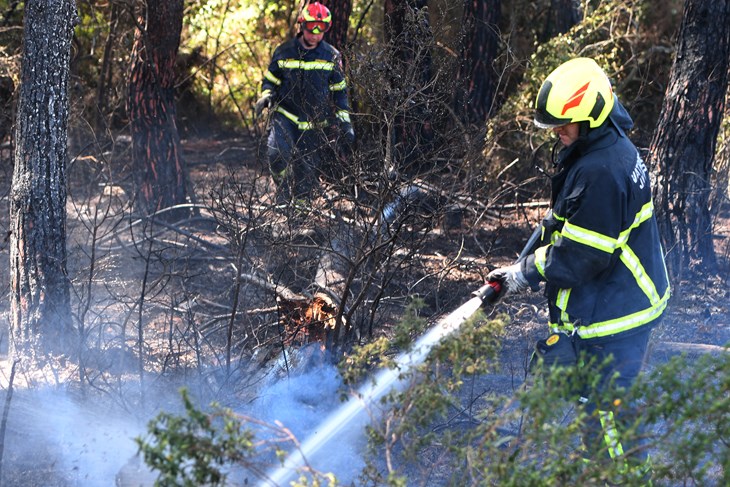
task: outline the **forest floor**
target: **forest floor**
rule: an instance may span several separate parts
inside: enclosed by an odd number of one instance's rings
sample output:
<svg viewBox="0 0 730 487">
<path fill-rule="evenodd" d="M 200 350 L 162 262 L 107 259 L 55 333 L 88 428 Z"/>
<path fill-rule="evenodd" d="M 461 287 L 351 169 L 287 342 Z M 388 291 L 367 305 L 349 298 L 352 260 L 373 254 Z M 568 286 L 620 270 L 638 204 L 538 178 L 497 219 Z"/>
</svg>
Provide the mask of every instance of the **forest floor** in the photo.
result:
<svg viewBox="0 0 730 487">
<path fill-rule="evenodd" d="M 264 383 L 297 366 L 294 353 L 282 367 L 281 345 L 263 328 L 276 329 L 279 311 L 272 287 L 256 283 L 255 276 L 283 276 L 281 282 L 296 292 L 307 293 L 306 282 L 314 280 L 322 259 L 309 254 L 292 256 L 270 236 L 281 215 L 261 209 L 270 206 L 270 182 L 260 161 L 258 142 L 248 139 L 184 140 L 185 155 L 197 201 L 204 209 L 186 223 L 158 227 L 148 251 L 140 248 L 141 236 L 151 231 L 128 216 L 130 174 L 111 181 L 97 157 L 78 158 L 69 170 L 69 273 L 72 279 L 75 318 L 84 324 L 89 340 L 96 342 L 82 362 L 49 360 L 36 370 L 24 369 L 14 377 L 12 401 L 8 397 L 12 364 L 6 354 L 8 329 L 1 332 L 0 395 L 7 420 L 0 483 L 5 486 L 106 486 L 120 481 L 118 473 L 137 452 L 131 438 L 143 434 L 145 422 L 162 409 L 179 409 L 178 385 L 188 385 L 202 397 L 220 400 L 225 405 L 254 404 Z M 470 202 L 474 209 L 455 225 L 437 221 L 419 236 L 417 249 L 409 249 L 407 240 L 397 251 L 375 322 L 379 328 L 375 335 L 388 333 L 413 295 L 424 299 L 421 315 L 433 321 L 461 305 L 481 285 L 488 270 L 513 261 L 546 207 L 502 205 L 500 210 L 480 211 L 480 202 Z M 653 332 L 648 362 L 649 369 L 678 353 L 717 353 L 730 339 L 730 212 L 720 213 L 714 227 L 718 270 L 702 282 L 682 281 L 673 283 L 674 295 L 663 322 Z M 545 302 L 540 292 L 506 298 L 488 311 L 490 316 L 506 313 L 510 319 L 500 357 L 500 387 L 513 387 L 522 377 L 535 340 L 545 336 Z M 233 349 L 232 367 L 226 365 L 225 335 L 235 273 L 233 268 L 250 276 L 241 286 L 243 321 L 234 332 L 241 349 Z M 6 150 L 2 155 L 0 231 L 6 235 L 12 163 Z M 323 412 L 299 410 L 308 418 L 292 431 L 306 434 Z M 262 195 L 238 205 L 234 216 L 220 208 L 249 191 Z M 236 225 L 240 225 L 238 236 L 250 235 L 241 254 L 232 251 Z M 3 243 L 0 267 L 9 276 L 8 246 Z M 322 394 L 337 395 L 330 383 L 314 382 Z M 0 309 L 7 327 L 8 304 L 6 284 Z M 238 218 L 247 212 L 257 215 L 256 232 L 250 232 L 252 219 Z M 299 408 L 318 400 L 300 392 Z M 146 478 L 116 485 L 146 485 Z M 147 371 L 140 373 L 141 354 Z M 324 223 L 341 229 L 341 222 Z M 220 373 L 233 367 L 234 375 Z M 237 186 L 237 181 L 255 182 Z"/>
</svg>

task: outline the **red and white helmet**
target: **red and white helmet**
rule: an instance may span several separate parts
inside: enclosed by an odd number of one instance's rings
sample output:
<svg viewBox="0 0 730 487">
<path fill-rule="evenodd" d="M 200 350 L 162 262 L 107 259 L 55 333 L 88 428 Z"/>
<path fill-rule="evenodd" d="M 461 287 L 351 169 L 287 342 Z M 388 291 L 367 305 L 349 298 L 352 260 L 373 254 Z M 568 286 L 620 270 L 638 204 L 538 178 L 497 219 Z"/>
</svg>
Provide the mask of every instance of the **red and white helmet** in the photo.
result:
<svg viewBox="0 0 730 487">
<path fill-rule="evenodd" d="M 302 28 L 314 34 L 318 34 L 326 32 L 330 29 L 332 18 L 330 11 L 327 7 L 318 2 L 313 2 L 306 6 L 302 11 L 297 21 L 301 24 Z"/>
</svg>

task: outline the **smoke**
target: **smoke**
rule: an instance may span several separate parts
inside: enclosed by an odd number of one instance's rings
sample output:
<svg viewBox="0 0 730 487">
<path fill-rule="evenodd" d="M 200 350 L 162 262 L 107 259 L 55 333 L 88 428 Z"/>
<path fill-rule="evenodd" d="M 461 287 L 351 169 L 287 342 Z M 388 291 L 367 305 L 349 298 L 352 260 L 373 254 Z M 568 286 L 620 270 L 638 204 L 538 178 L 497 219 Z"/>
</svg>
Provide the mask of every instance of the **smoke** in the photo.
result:
<svg viewBox="0 0 730 487">
<path fill-rule="evenodd" d="M 115 406 L 104 407 L 100 404 L 81 400 L 63 389 L 46 388 L 42 389 L 16 389 L 10 406 L 3 462 L 3 485 L 43 486 L 64 485 L 82 485 L 86 487 L 113 487 L 116 473 L 138 450 L 133 438 L 143 432 L 144 425 L 130 415 L 122 415 Z"/>
<path fill-rule="evenodd" d="M 432 348 L 444 338 L 454 332 L 482 306 L 482 300 L 494 292 L 492 286 L 486 286 L 477 295 L 443 318 L 418 339 L 410 350 L 401 353 L 395 360 L 396 368 L 380 370 L 372 380 L 366 380 L 355 394 L 330 414 L 323 416 L 319 425 L 309 433 L 299 449 L 288 456 L 283 467 L 276 468 L 269 472 L 267 481 L 260 485 L 286 485 L 297 477 L 295 470 L 308 462 L 321 472 L 333 472 L 341 482 L 346 483 L 354 479 L 354 467 L 362 465 L 355 460 L 363 456 L 357 454 L 357 450 L 363 450 L 364 429 L 383 397 L 391 390 L 400 390 L 408 380 L 402 373 L 421 363 Z"/>
<path fill-rule="evenodd" d="M 342 485 L 354 482 L 364 467 L 367 449 L 365 427 L 377 412 L 379 401 L 389 390 L 400 388 L 401 373 L 422 361 L 430 349 L 447 335 L 453 332 L 481 306 L 481 298 L 475 297 L 444 318 L 417 341 L 412 349 L 396 357 L 397 369 L 380 371 L 373 380 L 367 380 L 347 402 L 341 402 L 342 382 L 336 367 L 326 361 L 317 345 L 293 351 L 269 370 L 257 372 L 261 380 L 248 380 L 261 386 L 251 394 L 254 399 L 245 404 L 241 397 L 198 398 L 199 408 L 204 409 L 214 399 L 239 413 L 267 424 L 281 424 L 300 442 L 299 450 L 292 444 L 278 444 L 291 452 L 283 469 L 274 458 L 259 458 L 271 465 L 270 480 L 261 485 L 287 485 L 292 473 L 306 462 L 322 473 L 333 473 Z M 147 424 L 160 410 L 179 414 L 182 404 L 177 390 L 165 390 L 156 383 L 154 393 L 145 390 L 147 409 L 126 411 L 110 400 L 86 399 L 59 387 L 36 390 L 24 389 L 13 398 L 10 420 L 13 439 L 8 449 L 22 473 L 24 461 L 39 458 L 49 473 L 61 478 L 59 483 L 8 482 L 6 472 L 3 485 L 65 485 L 82 485 L 89 487 L 153 485 L 154 478 L 138 458 L 135 437 L 147 437 Z M 275 439 L 271 429 L 252 427 L 258 439 Z M 124 386 L 115 392 L 120 400 L 125 398 Z M 232 465 L 231 481 L 240 474 Z"/>
<path fill-rule="evenodd" d="M 91 392 L 84 397 L 80 392 L 60 386 L 29 389 L 16 386 L 10 406 L 0 484 L 7 487 L 62 486 L 106 487 L 115 486 L 152 486 L 156 477 L 144 464 L 137 454 L 138 448 L 134 438 L 147 436 L 147 423 L 161 411 L 182 413 L 182 403 L 177 387 L 169 387 L 166 391 L 156 383 L 154 392 L 146 391 L 146 409 L 129 406 L 139 397 L 138 382 L 131 382 L 114 392 L 118 399 Z M 312 434 L 330 411 L 339 406 L 342 382 L 336 367 L 323 360 L 312 361 L 312 350 L 296 350 L 287 357 L 287 365 L 279 364 L 267 372 L 258 389 L 252 392 L 255 399 L 246 404 L 229 396 L 194 400 L 205 411 L 212 400 L 231 405 L 236 412 L 270 424 L 277 422 L 287 428 L 300 442 Z M 324 472 L 333 472 L 344 482 L 351 481 L 364 467 L 364 436 L 361 431 L 353 432 L 352 438 L 343 437 L 335 450 L 329 452 L 321 467 Z M 256 437 L 272 436 L 271 430 L 261 428 Z M 123 408 L 120 402 L 126 395 L 128 401 Z M 230 480 L 235 481 L 235 467 L 230 474 Z M 276 462 L 272 457 L 261 461 Z"/>
<path fill-rule="evenodd" d="M 289 430 L 299 442 L 304 442 L 308 438 L 319 434 L 324 422 L 332 412 L 341 405 L 342 380 L 336 368 L 325 362 L 314 365 L 303 364 L 300 371 L 295 371 L 286 377 L 275 379 L 266 387 L 262 388 L 258 397 L 250 406 L 241 412 L 270 424 L 278 423 Z M 333 472 L 340 483 L 346 485 L 354 480 L 365 466 L 366 440 L 363 427 L 358 428 L 354 427 L 338 435 L 335 443 L 307 460 L 314 468 L 323 473 Z M 256 434 L 261 437 L 267 435 L 263 430 Z M 309 350 L 302 350 L 296 352 L 307 354 Z M 288 445 L 290 452 L 294 450 L 294 445 Z"/>
</svg>

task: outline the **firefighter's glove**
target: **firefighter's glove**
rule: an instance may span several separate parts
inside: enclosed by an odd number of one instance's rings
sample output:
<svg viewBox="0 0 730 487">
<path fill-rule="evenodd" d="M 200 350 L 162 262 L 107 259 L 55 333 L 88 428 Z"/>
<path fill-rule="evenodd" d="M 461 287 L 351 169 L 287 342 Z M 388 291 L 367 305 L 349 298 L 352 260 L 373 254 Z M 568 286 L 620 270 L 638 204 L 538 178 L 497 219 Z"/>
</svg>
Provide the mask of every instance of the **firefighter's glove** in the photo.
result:
<svg viewBox="0 0 730 487">
<path fill-rule="evenodd" d="M 342 122 L 339 127 L 339 143 L 337 144 L 338 156 L 344 159 L 348 159 L 352 155 L 355 141 L 355 133 L 351 123 L 347 122 Z"/>
<path fill-rule="evenodd" d="M 348 122 L 344 122 L 341 126 L 341 131 L 344 138 L 344 141 L 346 145 L 350 146 L 354 145 L 356 139 L 354 130 L 352 124 Z"/>
<path fill-rule="evenodd" d="M 271 92 L 266 92 L 260 97 L 256 103 L 254 109 L 255 109 L 255 113 L 256 119 L 260 117 L 264 109 L 269 107 L 271 103 Z"/>
<path fill-rule="evenodd" d="M 529 284 L 522 269 L 522 263 L 517 263 L 509 266 L 498 268 L 490 272 L 487 277 L 487 281 L 491 282 L 496 281 L 502 285 L 501 291 L 499 297 L 503 297 L 509 294 L 516 294 L 525 291 L 529 286 Z"/>
</svg>

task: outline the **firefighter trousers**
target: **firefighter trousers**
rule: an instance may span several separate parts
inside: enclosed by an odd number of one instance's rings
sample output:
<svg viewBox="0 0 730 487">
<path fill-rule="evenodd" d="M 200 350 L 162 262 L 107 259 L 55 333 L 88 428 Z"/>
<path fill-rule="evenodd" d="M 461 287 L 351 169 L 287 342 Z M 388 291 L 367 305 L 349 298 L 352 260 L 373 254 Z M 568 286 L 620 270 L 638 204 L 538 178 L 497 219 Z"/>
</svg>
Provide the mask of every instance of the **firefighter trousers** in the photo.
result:
<svg viewBox="0 0 730 487">
<path fill-rule="evenodd" d="M 295 124 L 280 113 L 276 112 L 272 115 L 267 143 L 267 155 L 271 174 L 277 186 L 277 203 L 288 203 L 294 201 L 310 199 L 318 184 L 319 171 L 321 171 L 324 154 L 328 147 L 326 135 L 323 129 L 316 129 L 300 130 Z"/>
<path fill-rule="evenodd" d="M 639 331 L 628 336 L 593 345 L 582 343 L 580 347 L 585 358 L 599 364 L 608 363 L 607 367 L 602 367 L 600 381 L 597 388 L 582 394 L 587 419 L 583 434 L 583 442 L 588 452 L 603 451 L 606 456 L 619 463 L 619 469 L 625 471 L 631 477 L 650 475 L 650 461 L 646 445 L 643 440 L 643 429 L 637 420 L 639 411 L 637 404 L 633 404 L 624 392 L 629 390 L 638 376 L 644 363 L 652 328 L 657 325 L 658 321 L 645 326 Z M 616 392 L 615 397 L 606 393 L 610 390 Z"/>
</svg>

